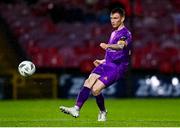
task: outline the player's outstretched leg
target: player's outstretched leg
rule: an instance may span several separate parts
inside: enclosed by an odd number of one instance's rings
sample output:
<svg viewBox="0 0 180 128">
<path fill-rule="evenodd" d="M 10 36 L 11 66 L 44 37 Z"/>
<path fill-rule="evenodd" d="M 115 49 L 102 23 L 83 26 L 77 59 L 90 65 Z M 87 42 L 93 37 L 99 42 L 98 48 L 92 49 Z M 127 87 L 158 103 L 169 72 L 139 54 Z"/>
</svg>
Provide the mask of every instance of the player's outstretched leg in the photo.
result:
<svg viewBox="0 0 180 128">
<path fill-rule="evenodd" d="M 60 106 L 60 110 L 65 113 L 68 114 L 69 114 L 76 118 L 79 117 L 79 109 L 75 107 L 70 107 Z"/>
<path fill-rule="evenodd" d="M 79 93 L 79 94 L 76 101 L 76 105 L 74 107 L 70 107 L 60 106 L 60 110 L 65 113 L 68 114 L 72 115 L 74 117 L 79 117 L 80 113 L 80 110 L 85 101 L 88 99 L 90 92 L 90 88 L 83 86 L 80 92 Z"/>
</svg>

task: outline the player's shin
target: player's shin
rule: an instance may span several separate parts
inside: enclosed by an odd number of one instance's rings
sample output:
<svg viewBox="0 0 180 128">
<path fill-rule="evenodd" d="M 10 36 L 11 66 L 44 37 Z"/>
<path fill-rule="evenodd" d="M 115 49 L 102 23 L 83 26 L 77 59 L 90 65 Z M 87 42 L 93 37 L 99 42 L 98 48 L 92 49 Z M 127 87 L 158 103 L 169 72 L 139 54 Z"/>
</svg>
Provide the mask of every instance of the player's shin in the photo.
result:
<svg viewBox="0 0 180 128">
<path fill-rule="evenodd" d="M 96 102 L 101 112 L 102 111 L 106 111 L 104 102 L 104 98 L 102 93 L 101 93 L 97 96 L 95 96 L 96 100 Z"/>
<path fill-rule="evenodd" d="M 83 86 L 80 91 L 77 98 L 75 107 L 80 110 L 83 105 L 88 98 L 89 97 L 90 91 L 91 89 L 87 87 Z"/>
</svg>

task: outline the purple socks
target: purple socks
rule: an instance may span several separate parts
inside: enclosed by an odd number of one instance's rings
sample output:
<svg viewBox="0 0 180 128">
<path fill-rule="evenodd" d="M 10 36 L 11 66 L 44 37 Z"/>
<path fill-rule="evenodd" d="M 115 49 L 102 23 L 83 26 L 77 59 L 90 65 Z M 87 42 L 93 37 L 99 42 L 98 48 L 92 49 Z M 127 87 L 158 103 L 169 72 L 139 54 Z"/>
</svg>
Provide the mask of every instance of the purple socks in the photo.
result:
<svg viewBox="0 0 180 128">
<path fill-rule="evenodd" d="M 91 90 L 87 87 L 83 86 L 80 91 L 77 98 L 76 105 L 77 106 L 78 106 L 80 110 L 81 108 L 84 103 L 88 98 Z"/>
<path fill-rule="evenodd" d="M 97 97 L 96 95 L 96 102 L 100 110 L 101 111 L 105 111 L 104 98 L 101 92 Z"/>
<path fill-rule="evenodd" d="M 75 106 L 79 108 L 77 109 L 81 109 L 81 108 L 87 99 L 88 99 L 91 89 L 90 89 L 87 87 L 83 86 L 80 91 L 77 98 L 76 103 L 76 105 Z M 96 96 L 95 95 L 96 101 L 96 102 L 100 110 L 101 111 L 105 111 L 104 98 L 101 92 L 100 95 Z"/>
</svg>

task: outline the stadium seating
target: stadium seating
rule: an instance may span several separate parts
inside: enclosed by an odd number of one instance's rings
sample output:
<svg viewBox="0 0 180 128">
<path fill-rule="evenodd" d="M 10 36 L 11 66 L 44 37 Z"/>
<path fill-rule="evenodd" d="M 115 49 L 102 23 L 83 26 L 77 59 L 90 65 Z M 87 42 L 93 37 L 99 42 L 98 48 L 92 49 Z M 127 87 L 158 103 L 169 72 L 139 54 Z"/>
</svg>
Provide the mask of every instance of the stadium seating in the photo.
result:
<svg viewBox="0 0 180 128">
<path fill-rule="evenodd" d="M 123 4 L 128 12 L 128 18 L 133 18 L 133 25 L 134 29 L 133 34 L 133 44 L 132 67 L 135 69 L 140 69 L 149 70 L 153 69 L 161 72 L 170 73 L 175 72 L 180 73 L 179 60 L 180 52 L 178 52 L 180 47 L 179 38 L 180 31 L 178 30 L 179 25 L 177 12 L 179 12 L 179 0 L 169 0 L 157 1 L 147 0 L 143 1 L 139 0 L 135 0 L 135 17 L 130 17 L 133 15 L 131 9 L 128 5 L 128 1 L 120 0 L 114 0 L 112 1 L 106 0 L 100 4 L 100 0 L 93 1 L 73 0 L 52 0 L 40 1 L 40 0 L 35 3 L 28 4 L 22 1 L 17 1 L 12 4 L 0 3 L 0 15 L 5 19 L 14 35 L 15 35 L 22 47 L 26 49 L 28 54 L 36 65 L 40 67 L 65 68 L 79 68 L 85 72 L 89 72 L 93 68 L 92 61 L 96 58 L 102 59 L 104 52 L 98 48 L 100 42 L 107 42 L 109 34 L 112 30 L 108 20 L 109 14 L 106 7 L 113 2 L 119 2 Z M 130 23 L 130 20 L 127 21 L 128 28 Z M 67 15 L 64 15 L 65 11 Z"/>
</svg>

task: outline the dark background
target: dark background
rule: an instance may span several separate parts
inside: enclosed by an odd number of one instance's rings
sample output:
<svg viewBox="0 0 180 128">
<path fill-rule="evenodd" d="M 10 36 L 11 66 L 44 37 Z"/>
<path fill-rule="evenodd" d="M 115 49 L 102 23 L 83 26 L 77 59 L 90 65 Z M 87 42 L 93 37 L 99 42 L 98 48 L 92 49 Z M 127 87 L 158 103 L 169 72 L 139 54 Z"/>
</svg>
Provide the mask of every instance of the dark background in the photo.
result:
<svg viewBox="0 0 180 128">
<path fill-rule="evenodd" d="M 0 99 L 23 98 L 70 98 L 76 96 L 80 88 L 90 72 L 94 67 L 92 62 L 96 59 L 103 59 L 104 55 L 104 51 L 98 46 L 102 42 L 107 42 L 112 31 L 109 16 L 110 10 L 115 7 L 123 7 L 126 11 L 126 25 L 132 33 L 133 37 L 133 49 L 130 68 L 125 78 L 119 81 L 109 88 L 104 91 L 105 96 L 110 97 L 173 97 L 180 97 L 180 85 L 179 81 L 180 77 L 180 0 L 102 0 L 24 0 L 1 0 L 0 3 Z M 31 77 L 25 78 L 19 75 L 17 68 L 19 63 L 24 60 L 30 60 L 35 64 L 37 69 L 35 74 Z"/>
</svg>

